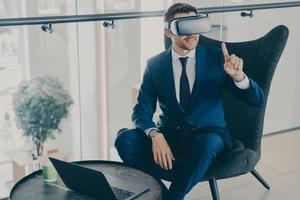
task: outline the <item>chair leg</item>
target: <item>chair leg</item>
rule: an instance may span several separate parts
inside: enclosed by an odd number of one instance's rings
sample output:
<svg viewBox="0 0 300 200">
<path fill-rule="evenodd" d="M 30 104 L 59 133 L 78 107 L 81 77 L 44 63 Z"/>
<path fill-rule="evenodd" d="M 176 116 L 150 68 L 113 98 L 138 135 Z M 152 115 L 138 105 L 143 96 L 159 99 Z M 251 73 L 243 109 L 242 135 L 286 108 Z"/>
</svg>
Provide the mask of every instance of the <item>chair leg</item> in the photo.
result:
<svg viewBox="0 0 300 200">
<path fill-rule="evenodd" d="M 251 172 L 251 173 L 264 187 L 269 190 L 270 188 L 270 187 L 267 182 L 263 179 L 255 169 L 254 168 Z"/>
<path fill-rule="evenodd" d="M 209 178 L 209 183 L 210 187 L 213 200 L 220 200 L 218 188 L 216 179 L 215 178 L 211 178 L 210 180 Z"/>
</svg>

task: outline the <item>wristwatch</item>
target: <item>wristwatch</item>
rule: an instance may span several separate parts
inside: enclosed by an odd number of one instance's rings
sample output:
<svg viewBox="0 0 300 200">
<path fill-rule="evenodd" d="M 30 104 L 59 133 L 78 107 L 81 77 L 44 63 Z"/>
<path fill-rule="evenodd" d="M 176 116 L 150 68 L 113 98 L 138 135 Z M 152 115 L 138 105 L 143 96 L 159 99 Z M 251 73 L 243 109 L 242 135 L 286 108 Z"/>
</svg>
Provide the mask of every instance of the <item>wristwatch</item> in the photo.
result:
<svg viewBox="0 0 300 200">
<path fill-rule="evenodd" d="M 157 134 L 161 134 L 160 131 L 159 133 L 157 129 L 153 129 L 149 132 L 148 136 L 149 134 L 149 138 L 150 136 L 151 138 L 157 135 Z"/>
</svg>

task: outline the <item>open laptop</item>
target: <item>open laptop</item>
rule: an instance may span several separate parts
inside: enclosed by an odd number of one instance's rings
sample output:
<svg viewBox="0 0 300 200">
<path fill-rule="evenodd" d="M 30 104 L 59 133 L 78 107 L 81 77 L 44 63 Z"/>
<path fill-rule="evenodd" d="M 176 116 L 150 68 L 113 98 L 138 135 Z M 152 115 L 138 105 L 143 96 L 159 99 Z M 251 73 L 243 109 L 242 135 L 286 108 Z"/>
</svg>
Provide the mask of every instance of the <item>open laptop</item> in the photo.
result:
<svg viewBox="0 0 300 200">
<path fill-rule="evenodd" d="M 102 172 L 91 169 L 72 163 L 67 162 L 53 158 L 49 157 L 50 160 L 54 166 L 61 178 L 65 185 L 70 189 L 74 191 L 94 197 L 98 199 L 123 200 L 129 200 L 134 199 L 141 195 L 150 190 L 150 189 L 146 187 L 141 185 L 137 185 L 106 174 L 104 175 Z"/>
</svg>

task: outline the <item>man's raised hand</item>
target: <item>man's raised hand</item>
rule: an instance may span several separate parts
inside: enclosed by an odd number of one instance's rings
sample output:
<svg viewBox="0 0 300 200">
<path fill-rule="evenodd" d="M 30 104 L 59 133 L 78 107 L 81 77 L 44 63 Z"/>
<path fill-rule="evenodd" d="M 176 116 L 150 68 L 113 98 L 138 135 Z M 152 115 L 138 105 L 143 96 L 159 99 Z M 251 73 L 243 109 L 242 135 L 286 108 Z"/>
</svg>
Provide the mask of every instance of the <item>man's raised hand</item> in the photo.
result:
<svg viewBox="0 0 300 200">
<path fill-rule="evenodd" d="M 224 69 L 228 75 L 232 77 L 235 80 L 233 81 L 239 82 L 245 79 L 245 75 L 243 71 L 243 60 L 234 54 L 229 55 L 228 51 L 224 42 L 222 42 L 222 49 L 224 57 L 225 62 L 224 65 Z"/>
</svg>

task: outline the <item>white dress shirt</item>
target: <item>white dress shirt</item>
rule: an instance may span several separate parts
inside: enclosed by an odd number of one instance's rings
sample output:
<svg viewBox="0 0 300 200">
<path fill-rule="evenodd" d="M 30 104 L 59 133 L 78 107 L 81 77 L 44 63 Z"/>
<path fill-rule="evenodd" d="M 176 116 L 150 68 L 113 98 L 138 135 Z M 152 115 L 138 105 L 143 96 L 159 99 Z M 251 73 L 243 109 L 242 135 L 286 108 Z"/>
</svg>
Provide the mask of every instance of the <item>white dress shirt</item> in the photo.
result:
<svg viewBox="0 0 300 200">
<path fill-rule="evenodd" d="M 184 56 L 182 56 L 175 52 L 175 51 L 172 47 L 171 55 L 172 53 L 172 61 L 173 73 L 174 81 L 176 96 L 178 103 L 180 102 L 180 79 L 182 71 L 182 68 L 181 63 L 179 59 L 181 57 L 188 57 L 186 65 L 186 73 L 188 78 L 190 90 L 191 94 L 195 80 L 196 72 L 196 60 L 195 55 L 196 49 L 194 49 L 190 51 Z M 249 88 L 250 84 L 250 82 L 247 76 L 246 75 L 245 79 L 240 82 L 234 82 L 237 87 L 241 89 L 245 89 Z M 146 129 L 145 132 L 148 136 L 149 132 L 154 129 L 157 130 L 154 126 L 153 128 Z"/>
<path fill-rule="evenodd" d="M 184 56 L 182 56 L 178 54 L 172 48 L 172 62 L 173 72 L 174 82 L 176 94 L 177 101 L 180 102 L 180 79 L 182 71 L 182 67 L 179 58 L 184 57 L 188 57 L 186 65 L 186 72 L 189 83 L 190 93 L 192 93 L 193 86 L 195 81 L 196 71 L 195 73 L 196 68 L 195 49 L 190 51 L 189 53 Z"/>
</svg>

